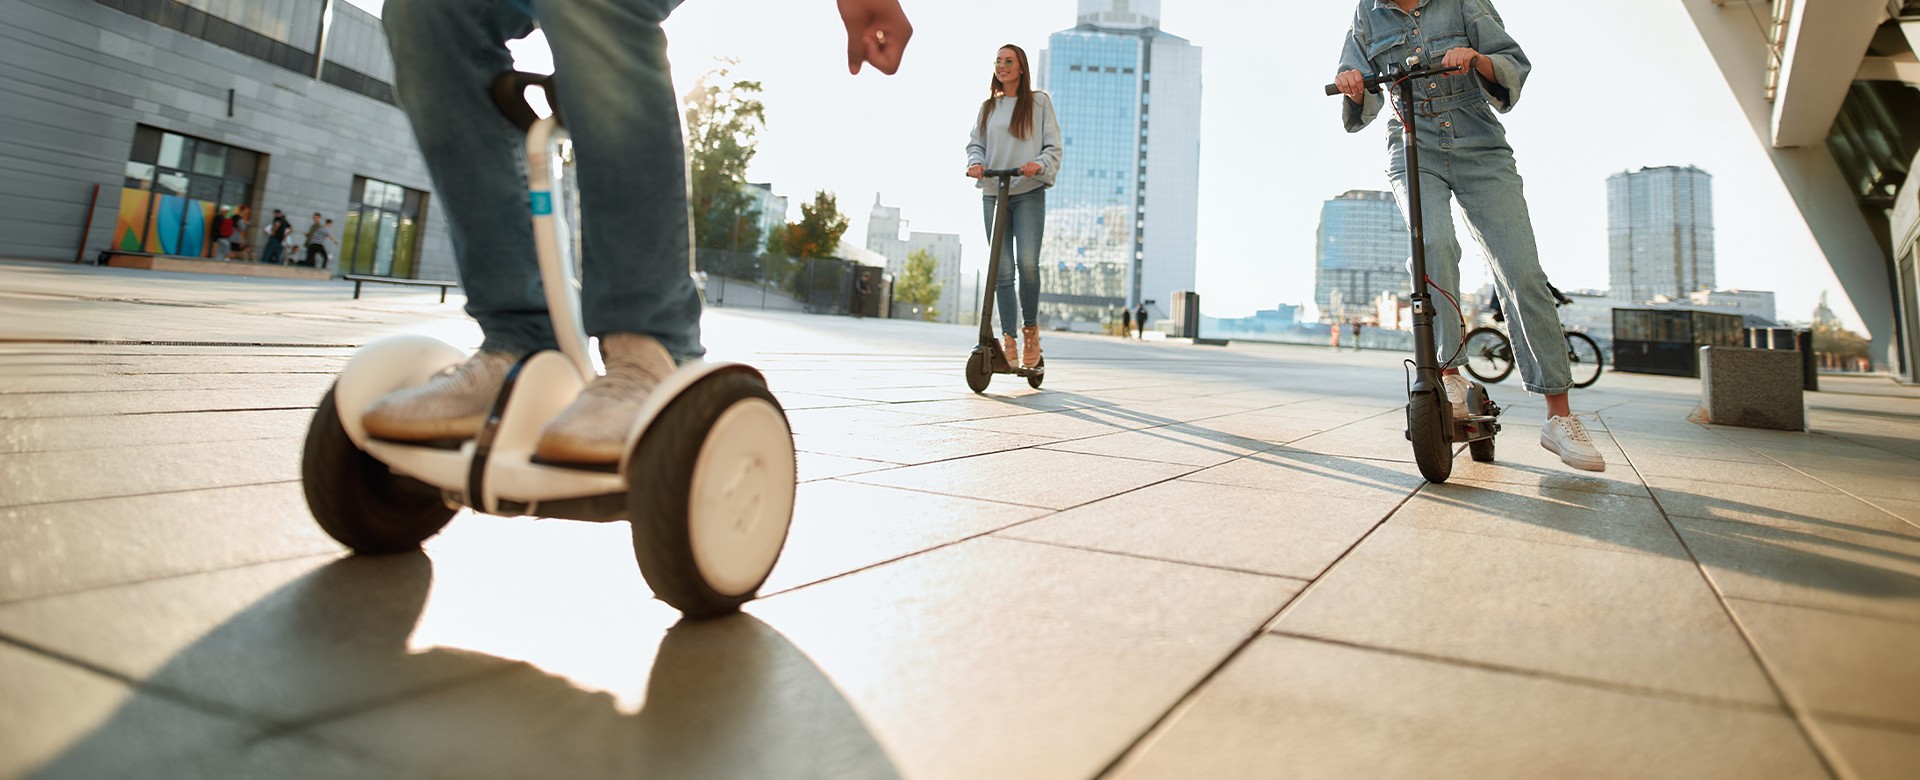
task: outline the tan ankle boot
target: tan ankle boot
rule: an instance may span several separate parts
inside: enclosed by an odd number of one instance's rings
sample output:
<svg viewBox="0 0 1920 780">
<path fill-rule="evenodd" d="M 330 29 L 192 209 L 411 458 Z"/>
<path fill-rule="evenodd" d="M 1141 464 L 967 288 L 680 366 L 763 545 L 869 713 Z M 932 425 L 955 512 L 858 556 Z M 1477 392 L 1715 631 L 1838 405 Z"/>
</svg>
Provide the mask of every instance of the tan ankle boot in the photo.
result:
<svg viewBox="0 0 1920 780">
<path fill-rule="evenodd" d="M 1028 369 L 1032 369 L 1039 365 L 1042 355 L 1039 338 L 1039 332 L 1037 326 L 1024 326 L 1022 330 L 1022 355 L 1021 366 Z"/>
<path fill-rule="evenodd" d="M 1020 365 L 1020 353 L 1016 338 L 1010 334 L 1003 334 L 1001 338 L 1002 347 L 1007 363 L 1010 367 Z"/>
</svg>

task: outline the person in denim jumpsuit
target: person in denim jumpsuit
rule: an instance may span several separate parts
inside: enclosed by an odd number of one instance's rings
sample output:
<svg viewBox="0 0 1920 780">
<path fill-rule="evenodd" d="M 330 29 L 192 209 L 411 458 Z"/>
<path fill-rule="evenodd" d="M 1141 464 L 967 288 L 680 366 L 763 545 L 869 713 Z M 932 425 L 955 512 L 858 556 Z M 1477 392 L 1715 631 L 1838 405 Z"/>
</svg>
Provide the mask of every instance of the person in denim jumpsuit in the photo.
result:
<svg viewBox="0 0 1920 780">
<path fill-rule="evenodd" d="M 1422 64 L 1466 67 L 1463 73 L 1419 79 L 1413 85 L 1413 104 L 1391 110 L 1388 125 L 1389 176 L 1405 216 L 1409 173 L 1405 168 L 1403 118 L 1417 123 L 1424 231 L 1438 355 L 1456 412 L 1462 409 L 1465 383 L 1457 368 L 1465 363 L 1461 319 L 1444 300 L 1458 304 L 1461 248 L 1454 230 L 1451 201 L 1458 199 L 1473 234 L 1491 262 L 1495 286 L 1502 294 L 1517 362 L 1526 388 L 1547 398 L 1549 422 L 1541 443 L 1578 468 L 1601 471 L 1605 464 L 1568 408 L 1566 396 L 1572 385 L 1563 334 L 1543 273 L 1515 156 L 1494 110 L 1509 112 L 1517 102 L 1532 65 L 1488 0 L 1360 0 L 1341 55 L 1339 82 L 1350 99 L 1342 100 L 1342 119 L 1348 132 L 1357 132 L 1373 121 L 1390 99 L 1397 104 L 1397 90 L 1383 89 L 1386 94 L 1357 92 L 1359 74 L 1379 73 L 1417 56 Z M 1568 441 L 1547 442 L 1550 432 Z"/>
</svg>

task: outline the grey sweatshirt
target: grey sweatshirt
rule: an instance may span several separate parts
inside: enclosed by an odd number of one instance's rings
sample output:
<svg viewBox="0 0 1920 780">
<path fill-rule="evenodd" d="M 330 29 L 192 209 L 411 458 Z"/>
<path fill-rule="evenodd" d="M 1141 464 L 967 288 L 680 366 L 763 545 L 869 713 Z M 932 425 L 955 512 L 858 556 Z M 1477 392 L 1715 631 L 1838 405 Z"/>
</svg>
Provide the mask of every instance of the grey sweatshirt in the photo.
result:
<svg viewBox="0 0 1920 780">
<path fill-rule="evenodd" d="M 972 124 L 967 150 L 968 166 L 981 165 L 988 169 L 1016 169 L 1029 162 L 1039 162 L 1043 169 L 1033 177 L 1016 176 L 1011 180 L 1009 195 L 1017 195 L 1053 185 L 1061 164 L 1062 144 L 1058 122 L 1050 96 L 1044 92 L 1034 91 L 1033 95 L 1033 126 L 1026 139 L 1015 138 L 1009 131 L 1016 99 L 1008 96 L 998 99 L 982 133 L 978 121 Z M 991 180 L 983 178 L 977 186 L 984 190 L 992 190 Z"/>
</svg>

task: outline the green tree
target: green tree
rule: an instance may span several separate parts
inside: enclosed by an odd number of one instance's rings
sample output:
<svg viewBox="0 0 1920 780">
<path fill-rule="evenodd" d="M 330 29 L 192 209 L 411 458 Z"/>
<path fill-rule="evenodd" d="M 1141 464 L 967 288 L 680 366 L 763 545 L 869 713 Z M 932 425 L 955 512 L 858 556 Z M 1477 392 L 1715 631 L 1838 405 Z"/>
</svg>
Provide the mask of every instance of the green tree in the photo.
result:
<svg viewBox="0 0 1920 780">
<path fill-rule="evenodd" d="M 701 77 L 683 99 L 691 194 L 690 209 L 693 221 L 695 246 L 753 252 L 761 243 L 760 216 L 745 188 L 746 171 L 755 154 L 758 134 L 765 126 L 764 104 L 756 97 L 763 91 L 759 81 L 730 80 L 730 67 L 739 63 L 734 59 L 728 59 Z"/>
<path fill-rule="evenodd" d="M 934 278 L 937 262 L 930 252 L 920 248 L 910 254 L 906 264 L 904 276 L 897 284 L 894 291 L 896 300 L 924 305 L 923 319 L 930 321 L 936 319 L 938 312 L 935 306 L 940 300 L 943 285 Z"/>
<path fill-rule="evenodd" d="M 837 209 L 837 196 L 824 190 L 818 190 L 812 202 L 801 205 L 802 218 L 800 222 L 787 225 L 787 234 L 782 242 L 785 254 L 801 258 L 822 258 L 835 256 L 840 242 L 849 226 L 848 217 Z"/>
</svg>

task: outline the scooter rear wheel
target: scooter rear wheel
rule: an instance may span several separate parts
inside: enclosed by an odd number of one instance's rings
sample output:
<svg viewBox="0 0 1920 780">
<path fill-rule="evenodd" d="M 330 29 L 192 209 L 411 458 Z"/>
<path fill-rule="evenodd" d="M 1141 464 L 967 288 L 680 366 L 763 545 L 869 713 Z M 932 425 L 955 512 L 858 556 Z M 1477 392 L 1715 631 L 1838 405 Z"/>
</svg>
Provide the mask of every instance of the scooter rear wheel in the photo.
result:
<svg viewBox="0 0 1920 780">
<path fill-rule="evenodd" d="M 1475 462 L 1488 463 L 1495 461 L 1495 439 L 1491 437 L 1469 441 L 1470 458 Z M 1493 413 L 1494 404 L 1486 394 L 1484 388 L 1476 386 L 1469 390 L 1467 407 L 1474 415 L 1489 415 Z"/>
<path fill-rule="evenodd" d="M 690 618 L 730 614 L 753 597 L 776 563 L 790 527 L 797 477 L 791 430 L 783 411 L 761 379 L 745 372 L 723 372 L 701 379 L 668 404 L 642 435 L 628 461 L 628 510 L 639 568 L 655 595 Z"/>
<path fill-rule="evenodd" d="M 983 349 L 977 349 L 970 355 L 965 369 L 967 386 L 976 394 L 985 392 L 991 381 L 992 372 L 987 351 Z"/>
<path fill-rule="evenodd" d="M 382 554 L 414 551 L 449 522 L 456 510 L 447 506 L 437 489 L 412 478 L 398 474 L 354 444 L 339 418 L 334 389 L 328 391 L 315 411 L 303 449 L 301 468 L 304 494 L 315 520 L 330 536 L 359 554 Z"/>
<path fill-rule="evenodd" d="M 1431 393 L 1416 393 L 1411 396 L 1407 408 L 1409 437 L 1420 472 L 1430 482 L 1443 483 L 1451 476 L 1452 450 L 1446 432 L 1451 425 L 1449 410 L 1442 393 L 1436 391 Z"/>
<path fill-rule="evenodd" d="M 1045 376 L 1043 370 L 1039 373 L 1035 373 L 1027 377 L 1028 384 L 1034 389 L 1038 389 L 1042 386 Z M 1038 369 L 1045 369 L 1044 357 L 1040 357 L 1036 362 L 1035 368 Z"/>
</svg>

